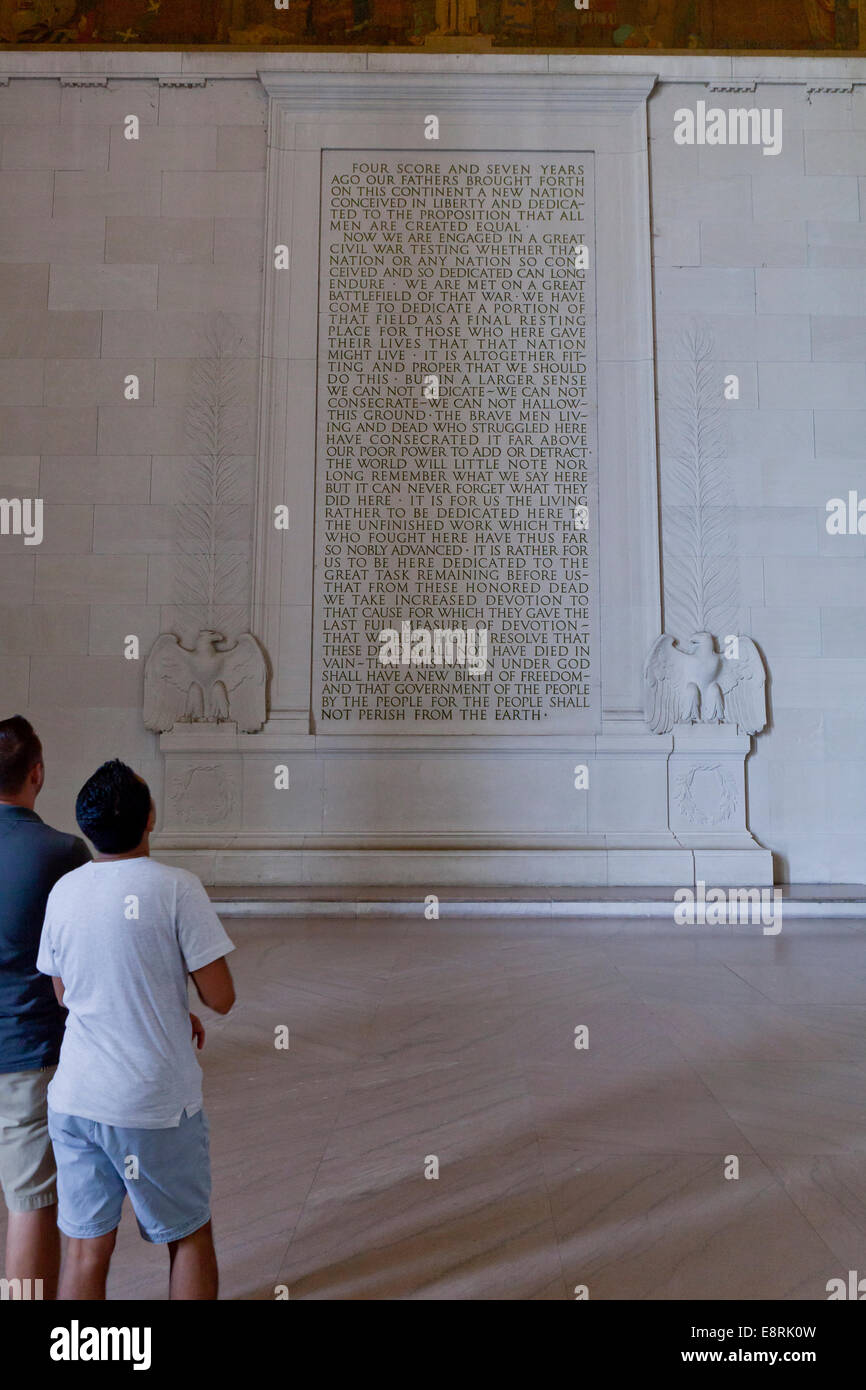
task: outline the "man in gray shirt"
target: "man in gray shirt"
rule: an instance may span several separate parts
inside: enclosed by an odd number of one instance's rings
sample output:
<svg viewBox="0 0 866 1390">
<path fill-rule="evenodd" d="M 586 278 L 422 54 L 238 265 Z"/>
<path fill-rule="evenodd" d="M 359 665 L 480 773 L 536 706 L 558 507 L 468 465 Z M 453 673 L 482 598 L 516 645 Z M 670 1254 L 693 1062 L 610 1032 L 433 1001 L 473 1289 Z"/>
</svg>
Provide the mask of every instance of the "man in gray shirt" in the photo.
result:
<svg viewBox="0 0 866 1390">
<path fill-rule="evenodd" d="M 65 1017 L 48 979 L 37 970 L 36 960 L 46 903 L 51 889 L 61 877 L 91 860 L 84 841 L 48 827 L 33 809 L 45 778 L 41 744 L 29 722 L 19 715 L 0 721 L 0 1180 L 8 1210 L 5 1271 L 7 1280 L 30 1281 L 30 1295 L 55 1298 L 60 1260 L 60 1242 L 56 1222 L 56 1170 L 47 1123 L 46 1091 L 58 1061 Z"/>
</svg>

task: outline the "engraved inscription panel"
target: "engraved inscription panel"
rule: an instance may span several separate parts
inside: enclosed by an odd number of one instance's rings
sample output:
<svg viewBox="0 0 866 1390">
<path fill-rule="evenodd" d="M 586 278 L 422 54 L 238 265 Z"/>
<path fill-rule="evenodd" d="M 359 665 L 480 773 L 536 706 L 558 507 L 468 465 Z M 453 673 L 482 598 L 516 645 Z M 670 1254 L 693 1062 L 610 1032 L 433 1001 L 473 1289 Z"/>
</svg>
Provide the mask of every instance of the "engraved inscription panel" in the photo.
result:
<svg viewBox="0 0 866 1390">
<path fill-rule="evenodd" d="M 371 152 L 323 150 L 318 352 L 313 708 L 317 732 L 587 733 L 600 727 L 598 616 L 595 256 L 592 156 L 584 153 Z"/>
</svg>

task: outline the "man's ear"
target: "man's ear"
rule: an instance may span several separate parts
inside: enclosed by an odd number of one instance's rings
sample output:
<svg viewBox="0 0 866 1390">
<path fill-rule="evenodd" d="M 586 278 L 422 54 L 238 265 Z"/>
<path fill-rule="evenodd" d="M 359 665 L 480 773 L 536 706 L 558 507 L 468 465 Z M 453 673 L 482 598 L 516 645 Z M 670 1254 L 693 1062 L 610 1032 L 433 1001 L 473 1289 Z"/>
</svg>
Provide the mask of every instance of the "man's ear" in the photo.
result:
<svg viewBox="0 0 866 1390">
<path fill-rule="evenodd" d="M 41 760 L 33 766 L 29 775 L 29 780 L 34 787 L 37 793 L 42 790 L 45 780 L 45 769 L 44 764 Z"/>
<path fill-rule="evenodd" d="M 156 823 L 156 809 L 153 800 L 151 799 L 149 815 L 146 830 L 148 834 L 152 832 Z"/>
</svg>

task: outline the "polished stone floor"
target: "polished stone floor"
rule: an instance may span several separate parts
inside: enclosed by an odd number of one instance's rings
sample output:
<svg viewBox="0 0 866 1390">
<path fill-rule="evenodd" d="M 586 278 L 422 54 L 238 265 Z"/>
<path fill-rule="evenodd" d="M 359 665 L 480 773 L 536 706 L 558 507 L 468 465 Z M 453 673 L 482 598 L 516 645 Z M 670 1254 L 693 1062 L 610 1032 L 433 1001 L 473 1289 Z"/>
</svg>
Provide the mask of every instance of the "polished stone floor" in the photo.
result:
<svg viewBox="0 0 866 1390">
<path fill-rule="evenodd" d="M 657 921 L 590 920 L 424 921 L 413 921 L 228 920 L 239 1003 L 227 1019 L 206 1018 L 205 1090 L 212 1131 L 214 1214 L 224 1298 L 272 1299 L 277 1285 L 287 1285 L 291 1299 L 573 1299 L 579 1285 L 594 1299 L 826 1299 L 826 1281 L 866 1265 L 866 922 L 793 920 L 774 938 L 756 926 L 680 927 Z M 152 1299 L 165 1297 L 165 1253 L 142 1242 L 126 1207 L 109 1297 Z M 289 1050 L 273 1046 L 280 1025 L 289 1027 Z M 589 1049 L 575 1048 L 575 1029 L 588 1028 Z"/>
</svg>

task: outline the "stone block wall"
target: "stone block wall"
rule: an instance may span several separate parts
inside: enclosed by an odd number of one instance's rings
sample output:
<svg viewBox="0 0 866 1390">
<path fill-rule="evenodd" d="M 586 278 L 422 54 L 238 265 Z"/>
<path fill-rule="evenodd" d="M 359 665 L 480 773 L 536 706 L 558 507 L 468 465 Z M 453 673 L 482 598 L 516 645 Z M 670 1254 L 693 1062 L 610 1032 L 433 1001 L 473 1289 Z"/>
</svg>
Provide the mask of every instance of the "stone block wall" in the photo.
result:
<svg viewBox="0 0 866 1390">
<path fill-rule="evenodd" d="M 254 467 L 267 101 L 256 79 L 188 86 L 163 85 L 152 77 L 105 80 L 103 85 L 68 85 L 65 78 L 11 77 L 0 98 L 0 496 L 38 496 L 44 500 L 44 540 L 30 548 L 17 536 L 0 537 L 0 708 L 28 713 L 44 739 L 49 777 L 38 807 L 45 818 L 71 828 L 74 793 L 104 757 L 121 756 L 135 764 L 159 796 L 163 764 L 156 740 L 141 724 L 143 660 L 156 635 L 179 617 L 173 607 L 183 595 L 175 569 L 178 517 L 196 441 L 190 433 L 189 403 L 198 365 L 210 355 L 215 328 L 229 346 L 239 406 L 232 423 L 237 476 L 235 505 L 225 509 L 223 532 L 248 571 Z M 139 637 L 142 660 L 124 658 L 127 636 Z M 139 378 L 139 399 L 125 400 L 125 379 L 132 373 Z M 129 115 L 139 118 L 139 139 L 124 138 Z"/>
<path fill-rule="evenodd" d="M 661 86 L 649 103 L 663 500 L 666 462 L 680 443 L 676 404 L 683 373 L 689 371 L 688 331 L 697 321 L 711 338 L 721 412 L 720 437 L 731 494 L 739 586 L 738 624 L 762 647 L 769 665 L 772 727 L 758 739 L 748 766 L 751 829 L 777 856 L 777 877 L 802 882 L 863 882 L 866 870 L 866 535 L 828 535 L 826 502 L 854 490 L 866 497 L 866 86 L 832 92 L 758 81 L 753 91 L 709 91 L 704 83 Z M 760 147 L 676 145 L 673 113 L 700 101 L 710 106 L 782 109 L 782 153 L 765 156 Z M 739 400 L 723 400 L 726 374 L 739 375 Z"/>
<path fill-rule="evenodd" d="M 178 517 L 191 457 L 189 404 L 217 322 L 230 345 L 239 410 L 234 417 L 235 491 L 223 518 L 225 545 L 249 567 L 261 313 L 267 102 L 251 59 L 241 55 L 91 54 L 5 55 L 0 68 L 0 196 L 0 495 L 44 498 L 44 542 L 28 548 L 18 536 L 0 537 L 0 709 L 31 716 L 45 742 L 49 777 L 39 810 L 58 825 L 71 828 L 74 792 L 100 759 L 118 754 L 134 763 L 159 793 L 163 759 L 141 720 L 143 662 L 124 659 L 124 640 L 134 633 L 145 655 L 157 633 L 183 618 L 175 564 Z M 866 65 L 850 61 L 850 90 L 808 92 L 808 62 L 787 81 L 759 82 L 753 92 L 709 92 L 705 79 L 722 60 L 671 59 L 649 104 L 661 469 L 678 446 L 676 404 L 696 323 L 711 341 L 713 371 L 739 377 L 739 399 L 721 402 L 720 450 L 730 489 L 737 589 L 731 624 L 759 642 L 770 666 L 772 723 L 748 763 L 751 828 L 778 855 L 776 876 L 800 883 L 866 880 L 866 535 L 830 536 L 825 529 L 826 501 L 866 487 Z M 752 147 L 679 147 L 673 141 L 674 111 L 698 102 L 782 108 L 784 140 L 778 157 Z M 631 59 L 550 59 L 551 69 L 618 70 L 630 63 L 648 71 L 648 56 Z M 496 59 L 496 63 L 539 73 L 546 58 Z M 311 66 L 312 55 L 268 55 L 268 62 Z M 762 76 L 791 72 L 785 60 L 764 59 Z M 124 138 L 124 122 L 133 113 L 141 124 L 137 142 Z M 387 59 L 354 55 L 342 64 L 384 66 Z M 124 380 L 139 377 L 139 399 L 124 400 Z"/>
</svg>

